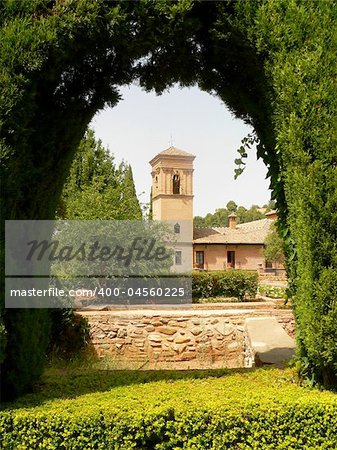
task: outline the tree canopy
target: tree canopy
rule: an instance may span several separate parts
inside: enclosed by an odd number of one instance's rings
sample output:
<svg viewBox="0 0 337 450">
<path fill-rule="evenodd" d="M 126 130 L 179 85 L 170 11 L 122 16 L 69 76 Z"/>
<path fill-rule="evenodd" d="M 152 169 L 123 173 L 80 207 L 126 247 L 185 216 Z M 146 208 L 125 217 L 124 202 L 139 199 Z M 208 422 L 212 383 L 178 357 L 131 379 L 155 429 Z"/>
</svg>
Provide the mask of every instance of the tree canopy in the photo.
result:
<svg viewBox="0 0 337 450">
<path fill-rule="evenodd" d="M 111 220 L 138 220 L 142 219 L 142 213 L 136 193 L 131 166 L 123 162 L 116 168 L 113 157 L 108 150 L 103 147 L 101 141 L 96 139 L 93 130 L 89 129 L 80 143 L 79 147 L 70 169 L 70 173 L 65 183 L 57 212 L 57 216 L 62 219 L 73 219 L 92 220 L 96 219 Z"/>
<path fill-rule="evenodd" d="M 244 223 L 265 218 L 265 214 L 273 209 L 275 205 L 274 201 L 270 201 L 268 204 L 261 206 L 257 205 L 253 205 L 248 209 L 243 206 L 239 206 L 231 199 L 227 204 L 225 208 L 220 208 L 216 209 L 215 213 L 208 213 L 205 217 L 197 216 L 194 217 L 194 226 L 199 227 L 228 227 L 228 217 L 231 213 L 235 213 L 237 217 L 237 223 Z"/>
<path fill-rule="evenodd" d="M 264 257 L 267 263 L 276 263 L 284 265 L 285 261 L 284 248 L 284 242 L 278 231 L 275 223 L 271 224 L 271 229 L 265 240 L 265 246 L 263 252 Z"/>
</svg>

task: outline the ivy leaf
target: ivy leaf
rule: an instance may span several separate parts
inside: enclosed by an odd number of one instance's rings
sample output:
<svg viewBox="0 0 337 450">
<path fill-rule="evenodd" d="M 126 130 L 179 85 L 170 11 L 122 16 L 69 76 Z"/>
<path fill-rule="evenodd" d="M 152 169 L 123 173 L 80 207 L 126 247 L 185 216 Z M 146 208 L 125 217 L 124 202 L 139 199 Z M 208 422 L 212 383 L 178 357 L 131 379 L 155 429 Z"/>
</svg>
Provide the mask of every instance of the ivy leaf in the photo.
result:
<svg viewBox="0 0 337 450">
<path fill-rule="evenodd" d="M 238 168 L 233 171 L 235 172 L 234 179 L 236 180 L 238 177 L 239 176 L 243 173 L 244 169 L 240 168 Z"/>
<path fill-rule="evenodd" d="M 255 143 L 260 144 L 258 136 L 257 136 L 255 131 L 252 132 L 254 133 L 251 133 L 246 136 L 241 140 L 241 144 L 242 144 L 237 150 L 240 156 L 240 158 L 235 158 L 234 163 L 240 167 L 236 169 L 234 170 L 235 176 L 234 174 L 234 179 L 237 179 L 243 172 L 245 167 L 241 167 L 246 165 L 246 162 L 244 161 L 248 156 L 247 150 L 252 148 L 250 147 Z"/>
</svg>

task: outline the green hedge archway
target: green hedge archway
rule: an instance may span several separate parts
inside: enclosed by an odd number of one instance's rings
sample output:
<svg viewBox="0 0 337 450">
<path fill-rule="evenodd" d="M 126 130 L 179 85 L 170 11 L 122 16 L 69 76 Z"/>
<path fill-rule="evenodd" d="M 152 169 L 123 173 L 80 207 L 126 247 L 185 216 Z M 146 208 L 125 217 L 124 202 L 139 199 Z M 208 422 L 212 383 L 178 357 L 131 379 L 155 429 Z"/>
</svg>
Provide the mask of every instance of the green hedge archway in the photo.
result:
<svg viewBox="0 0 337 450">
<path fill-rule="evenodd" d="M 303 375 L 329 386 L 337 384 L 337 151 L 336 120 L 337 102 L 335 94 L 337 66 L 336 50 L 337 22 L 337 5 L 331 0 L 305 2 L 298 0 L 230 0 L 223 2 L 144 0 L 133 2 L 96 0 L 29 0 L 19 3 L 6 0 L 1 11 L 1 30 L 0 78 L 3 87 L 0 99 L 3 192 L 5 196 L 3 215 L 4 219 L 48 219 L 53 217 L 65 178 L 76 148 L 94 114 L 106 105 L 114 106 L 118 101 L 118 86 L 137 80 L 146 89 L 160 92 L 177 82 L 185 86 L 194 85 L 221 98 L 234 114 L 252 125 L 260 140 L 258 151 L 268 168 L 271 184 L 280 214 L 280 228 L 285 237 L 297 327 L 299 367 Z M 8 344 L 3 365 L 3 384 L 15 395 L 27 388 L 41 371 L 46 331 L 36 327 L 45 311 L 25 312 L 17 310 L 4 312 Z M 33 372 L 27 359 L 27 354 L 35 354 Z"/>
</svg>

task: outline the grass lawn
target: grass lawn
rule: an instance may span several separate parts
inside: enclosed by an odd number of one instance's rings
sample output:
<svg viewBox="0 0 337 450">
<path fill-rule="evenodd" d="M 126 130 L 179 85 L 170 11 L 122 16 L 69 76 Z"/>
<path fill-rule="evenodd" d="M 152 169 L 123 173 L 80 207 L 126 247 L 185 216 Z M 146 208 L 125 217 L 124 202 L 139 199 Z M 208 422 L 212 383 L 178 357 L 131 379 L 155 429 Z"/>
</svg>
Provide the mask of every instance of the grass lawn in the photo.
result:
<svg viewBox="0 0 337 450">
<path fill-rule="evenodd" d="M 132 407 L 132 411 L 142 411 L 152 406 L 159 409 L 190 404 L 194 408 L 204 407 L 209 408 L 234 404 L 240 407 L 254 402 L 270 405 L 274 403 L 285 402 L 337 401 L 337 396 L 332 393 L 302 388 L 296 384 L 294 371 L 290 369 L 239 369 L 180 371 L 168 371 L 160 370 L 150 371 L 79 369 L 66 369 L 48 369 L 42 378 L 41 383 L 36 385 L 33 393 L 25 395 L 15 402 L 2 405 L 2 409 L 14 409 L 17 415 L 60 412 L 72 414 L 90 404 L 92 410 L 118 411 Z"/>
<path fill-rule="evenodd" d="M 169 371 L 159 370 L 149 371 L 77 369 L 48 369 L 40 382 L 35 388 L 35 392 L 25 395 L 15 402 L 2 405 L 2 409 L 14 409 L 16 414 L 21 415 L 41 413 L 53 414 L 59 412 L 72 414 L 84 410 L 90 404 L 90 413 L 97 411 L 117 412 L 123 410 L 144 411 L 152 407 L 159 410 L 172 407 L 185 408 L 188 404 L 193 408 L 203 408 L 212 409 L 225 406 L 241 408 L 250 404 L 256 404 L 270 406 L 274 404 L 304 404 L 319 403 L 337 405 L 337 393 L 301 387 L 296 382 L 296 376 L 293 369 L 260 369 L 236 369 L 185 371 Z"/>
<path fill-rule="evenodd" d="M 16 403 L 2 405 L 4 410 L 1 414 L 0 431 L 6 444 L 5 449 L 28 449 L 32 448 L 59 449 L 111 449 L 209 449 L 236 448 L 300 449 L 337 448 L 337 393 L 299 387 L 293 369 L 279 369 L 187 371 L 121 371 L 48 369 L 34 393 L 23 396 Z"/>
</svg>

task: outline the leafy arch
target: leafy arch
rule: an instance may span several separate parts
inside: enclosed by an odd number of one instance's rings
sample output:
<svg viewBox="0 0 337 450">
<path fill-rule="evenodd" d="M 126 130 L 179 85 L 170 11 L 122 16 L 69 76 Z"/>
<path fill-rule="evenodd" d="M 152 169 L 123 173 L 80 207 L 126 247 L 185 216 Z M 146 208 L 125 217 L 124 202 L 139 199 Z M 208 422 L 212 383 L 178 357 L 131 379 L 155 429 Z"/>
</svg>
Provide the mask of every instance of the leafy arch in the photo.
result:
<svg viewBox="0 0 337 450">
<path fill-rule="evenodd" d="M 259 139 L 258 154 L 266 163 L 280 216 L 280 227 L 286 239 L 289 268 L 294 295 L 300 357 L 305 370 L 327 385 L 335 384 L 337 371 L 336 326 L 337 313 L 334 300 L 337 287 L 336 144 L 336 99 L 334 93 L 336 66 L 336 4 L 331 0 L 304 2 L 297 0 L 228 0 L 224 2 L 205 2 L 189 0 L 165 1 L 143 0 L 135 2 L 92 0 L 33 0 L 18 2 L 6 0 L 1 15 L 1 79 L 3 87 L 0 101 L 3 168 L 3 190 L 6 194 L 4 213 L 5 219 L 45 219 L 53 217 L 63 184 L 77 145 L 95 112 L 107 105 L 113 106 L 119 101 L 118 86 L 136 81 L 147 90 L 154 89 L 160 93 L 177 81 L 184 86 L 197 85 L 202 89 L 221 98 L 236 116 L 253 125 Z M 15 329 L 14 322 L 20 316 L 19 312 L 4 315 L 8 330 Z M 26 320 L 30 333 L 34 327 L 34 313 Z"/>
</svg>

